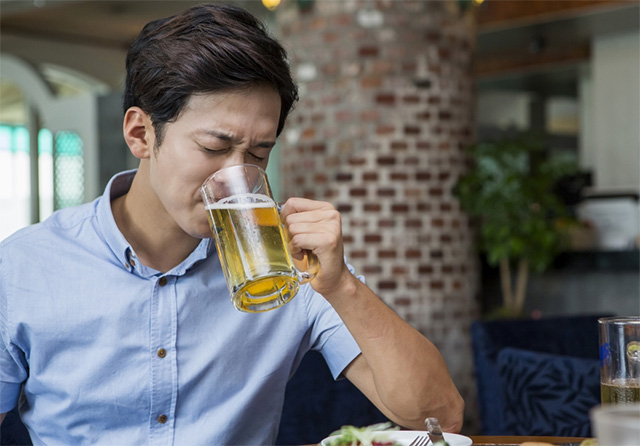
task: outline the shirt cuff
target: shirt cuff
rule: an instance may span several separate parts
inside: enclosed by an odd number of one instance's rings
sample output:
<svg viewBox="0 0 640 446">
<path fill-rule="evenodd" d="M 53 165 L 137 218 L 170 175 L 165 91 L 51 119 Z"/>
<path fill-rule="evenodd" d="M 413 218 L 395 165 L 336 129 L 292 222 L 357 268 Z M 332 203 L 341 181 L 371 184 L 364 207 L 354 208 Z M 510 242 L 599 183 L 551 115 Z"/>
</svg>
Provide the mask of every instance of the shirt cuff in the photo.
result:
<svg viewBox="0 0 640 446">
<path fill-rule="evenodd" d="M 358 345 L 349 331 L 343 324 L 336 332 L 332 334 L 322 347 L 321 352 L 329 368 L 334 380 L 340 379 L 343 371 L 361 352 Z"/>
</svg>

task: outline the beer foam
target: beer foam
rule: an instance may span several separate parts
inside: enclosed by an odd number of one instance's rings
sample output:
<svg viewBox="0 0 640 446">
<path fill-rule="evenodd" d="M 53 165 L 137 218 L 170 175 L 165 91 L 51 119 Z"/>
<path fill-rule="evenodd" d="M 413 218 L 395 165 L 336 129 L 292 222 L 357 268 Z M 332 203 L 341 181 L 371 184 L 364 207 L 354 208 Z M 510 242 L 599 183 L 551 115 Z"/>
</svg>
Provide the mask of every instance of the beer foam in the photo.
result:
<svg viewBox="0 0 640 446">
<path fill-rule="evenodd" d="M 225 198 L 219 201 L 206 206 L 206 210 L 217 209 L 248 209 L 263 208 L 276 207 L 275 201 L 266 195 L 246 193 L 248 194 L 240 194 Z"/>
</svg>

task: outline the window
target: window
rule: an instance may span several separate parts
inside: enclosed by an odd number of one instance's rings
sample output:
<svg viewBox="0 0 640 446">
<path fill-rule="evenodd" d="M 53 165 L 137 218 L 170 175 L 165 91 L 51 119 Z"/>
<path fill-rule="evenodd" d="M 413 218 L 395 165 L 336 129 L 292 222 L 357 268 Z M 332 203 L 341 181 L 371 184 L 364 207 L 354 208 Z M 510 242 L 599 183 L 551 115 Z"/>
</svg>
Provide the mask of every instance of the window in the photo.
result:
<svg viewBox="0 0 640 446">
<path fill-rule="evenodd" d="M 0 220 L 0 241 L 20 228 L 28 225 L 38 219 L 32 215 L 32 200 L 38 200 L 39 220 L 43 220 L 55 210 L 79 204 L 83 201 L 84 170 L 82 141 L 77 133 L 69 131 L 58 131 L 54 137 L 48 129 L 41 129 L 38 135 L 38 193 L 32 196 L 31 191 L 30 142 L 29 133 L 26 127 L 20 125 L 0 124 L 0 207 L 3 216 Z"/>
<path fill-rule="evenodd" d="M 55 207 L 57 209 L 78 205 L 83 202 L 84 190 L 84 171 L 82 145 L 82 141 L 77 133 L 68 131 L 56 132 L 55 139 L 55 157 L 54 161 Z"/>
<path fill-rule="evenodd" d="M 21 126 L 14 126 L 0 125 L 0 207 L 4 216 L 0 220 L 0 240 L 16 230 L 30 223 L 30 170 L 29 147 L 29 135 L 27 129 Z"/>
</svg>

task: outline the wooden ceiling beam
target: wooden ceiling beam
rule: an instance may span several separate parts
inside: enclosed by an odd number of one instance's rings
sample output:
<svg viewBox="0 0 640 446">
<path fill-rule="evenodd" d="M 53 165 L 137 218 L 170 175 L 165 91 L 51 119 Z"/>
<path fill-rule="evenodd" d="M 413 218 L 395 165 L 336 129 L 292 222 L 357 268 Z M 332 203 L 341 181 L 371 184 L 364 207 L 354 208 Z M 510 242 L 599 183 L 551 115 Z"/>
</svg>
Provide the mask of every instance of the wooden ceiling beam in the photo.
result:
<svg viewBox="0 0 640 446">
<path fill-rule="evenodd" d="M 478 9 L 477 19 L 480 32 L 489 31 L 494 28 L 514 27 L 534 23 L 561 19 L 599 11 L 616 9 L 622 7 L 627 7 L 638 2 L 631 0 L 509 0 L 485 0 Z"/>
<path fill-rule="evenodd" d="M 489 56 L 483 57 L 475 61 L 474 68 L 475 77 L 479 80 L 484 78 L 536 71 L 542 71 L 547 68 L 580 63 L 589 60 L 590 56 L 590 47 L 588 44 L 565 47 L 558 47 L 550 48 L 537 54 L 523 53 L 501 54 L 493 57 Z"/>
</svg>

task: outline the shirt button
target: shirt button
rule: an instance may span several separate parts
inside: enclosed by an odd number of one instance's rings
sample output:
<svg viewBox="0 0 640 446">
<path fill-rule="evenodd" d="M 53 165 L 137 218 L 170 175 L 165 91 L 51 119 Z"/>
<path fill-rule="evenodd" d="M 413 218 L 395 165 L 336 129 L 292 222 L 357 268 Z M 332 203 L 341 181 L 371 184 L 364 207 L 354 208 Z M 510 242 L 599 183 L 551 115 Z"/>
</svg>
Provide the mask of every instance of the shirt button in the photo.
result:
<svg viewBox="0 0 640 446">
<path fill-rule="evenodd" d="M 157 352 L 158 357 L 162 358 L 166 357 L 166 350 L 162 348 L 160 348 Z"/>
<path fill-rule="evenodd" d="M 166 285 L 167 281 L 166 277 L 161 277 L 158 282 L 161 287 Z"/>
<path fill-rule="evenodd" d="M 130 259 L 129 264 L 130 262 L 131 266 L 135 266 L 135 264 L 136 264 L 134 259 Z"/>
<path fill-rule="evenodd" d="M 158 416 L 157 421 L 161 424 L 163 424 L 167 422 L 168 418 L 166 415 L 162 414 L 163 415 Z"/>
</svg>

